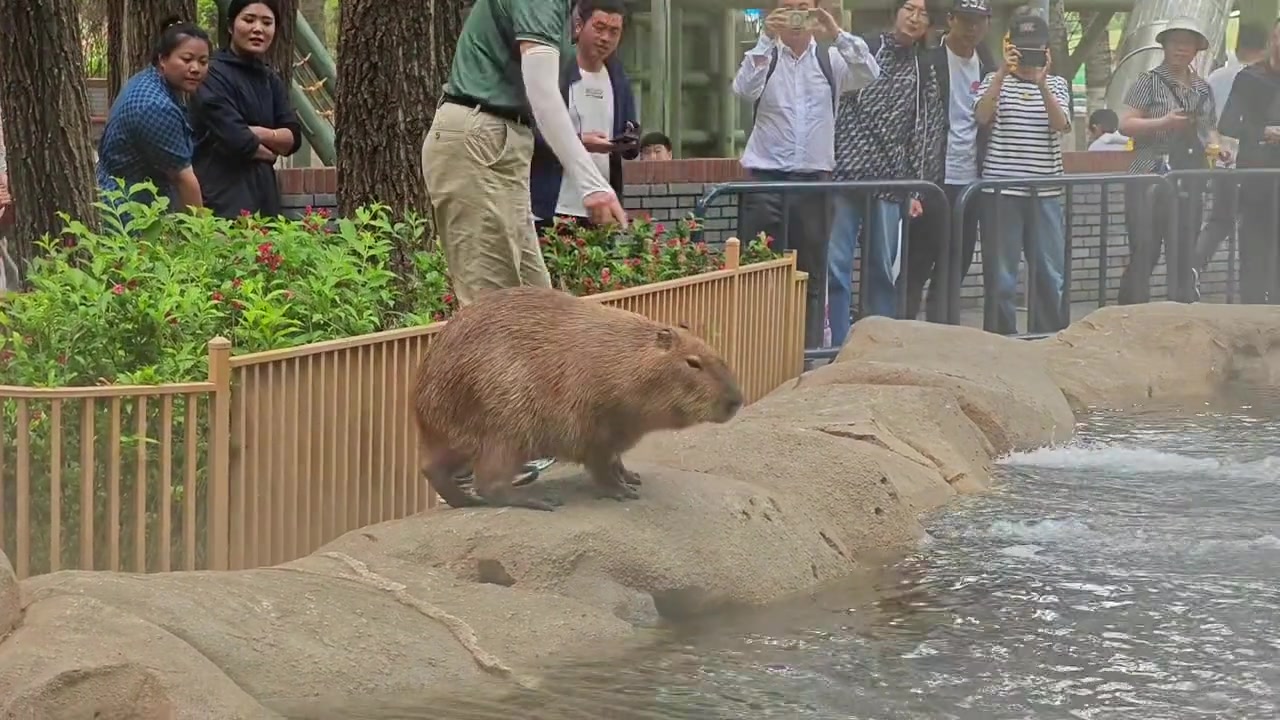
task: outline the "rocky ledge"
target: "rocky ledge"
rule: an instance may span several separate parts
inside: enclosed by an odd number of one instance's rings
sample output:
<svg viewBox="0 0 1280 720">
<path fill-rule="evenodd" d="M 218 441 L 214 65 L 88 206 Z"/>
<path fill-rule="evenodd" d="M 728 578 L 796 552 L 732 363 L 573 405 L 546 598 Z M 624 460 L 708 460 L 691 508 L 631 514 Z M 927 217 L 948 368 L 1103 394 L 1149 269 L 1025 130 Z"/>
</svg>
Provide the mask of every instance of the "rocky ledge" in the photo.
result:
<svg viewBox="0 0 1280 720">
<path fill-rule="evenodd" d="M 922 531 L 918 518 L 958 494 L 983 490 L 994 458 L 1070 439 L 1076 412 L 1092 407 L 1126 408 L 1154 401 L 1200 401 L 1234 381 L 1274 385 L 1280 375 L 1280 308 L 1158 304 L 1098 310 L 1051 339 L 1031 342 L 1001 338 L 972 329 L 877 319 L 860 322 L 836 361 L 777 389 L 728 424 L 651 437 L 628 460 L 645 478 L 642 500 L 625 503 L 589 499 L 577 472 L 537 485 L 563 494 L 568 504 L 557 512 L 446 508 L 352 532 L 298 562 L 250 571 L 139 575 L 66 571 L 18 582 L 0 555 L 0 715 L 7 717 L 270 718 L 281 704 L 325 697 L 449 690 L 463 683 L 535 684 L 540 667 L 588 648 L 625 648 L 655 622 L 739 604 L 762 604 L 853 573 L 911 545 Z"/>
</svg>

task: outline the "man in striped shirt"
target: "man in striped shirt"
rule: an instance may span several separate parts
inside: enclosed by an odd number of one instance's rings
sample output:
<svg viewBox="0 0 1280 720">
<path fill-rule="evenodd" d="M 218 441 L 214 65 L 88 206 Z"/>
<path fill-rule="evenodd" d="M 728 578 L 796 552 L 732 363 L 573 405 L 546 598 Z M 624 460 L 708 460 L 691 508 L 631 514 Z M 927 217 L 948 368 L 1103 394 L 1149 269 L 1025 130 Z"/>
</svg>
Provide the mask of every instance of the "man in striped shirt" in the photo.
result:
<svg viewBox="0 0 1280 720">
<path fill-rule="evenodd" d="M 1029 176 L 1059 176 L 1064 175 L 1060 136 L 1070 130 L 1070 86 L 1062 77 L 1049 75 L 1048 25 L 1042 17 L 1023 10 L 1013 18 L 1006 47 L 1004 66 L 985 77 L 978 90 L 975 107 L 976 120 L 991 131 L 982 171 L 983 179 L 1021 178 Z M 1065 259 L 1065 229 L 1060 187 L 1022 187 L 1003 188 L 998 193 L 987 189 L 982 199 L 983 262 L 988 309 L 984 323 L 986 330 L 1002 334 L 1017 334 L 1016 301 L 1019 264 L 1023 253 L 1027 258 L 1032 292 L 1028 330 L 1033 333 L 1054 332 L 1064 326 L 1061 307 Z"/>
</svg>

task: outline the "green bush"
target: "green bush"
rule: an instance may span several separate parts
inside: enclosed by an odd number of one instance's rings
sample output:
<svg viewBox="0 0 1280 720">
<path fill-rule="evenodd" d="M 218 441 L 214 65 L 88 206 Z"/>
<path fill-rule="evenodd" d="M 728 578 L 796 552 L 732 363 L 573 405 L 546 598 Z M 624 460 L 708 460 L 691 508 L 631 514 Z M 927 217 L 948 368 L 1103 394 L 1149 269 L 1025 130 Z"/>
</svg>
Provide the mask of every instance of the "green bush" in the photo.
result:
<svg viewBox="0 0 1280 720">
<path fill-rule="evenodd" d="M 443 254 L 432 246 L 427 221 L 411 215 L 396 219 L 384 207 L 363 208 L 349 218 L 330 218 L 324 211 L 308 211 L 301 219 L 217 218 L 207 213 L 169 214 L 166 200 L 144 205 L 117 193 L 100 202 L 98 231 L 68 217 L 62 237 L 44 239 L 42 256 L 28 269 L 29 292 L 0 297 L 0 384 L 42 387 L 189 382 L 207 379 L 207 342 L 216 335 L 230 339 L 237 354 L 282 348 L 442 320 L 456 309 Z M 60 565 L 79 567 L 81 452 L 93 447 L 95 568 L 110 567 L 110 484 L 118 477 L 120 555 L 125 569 L 156 569 L 162 488 L 172 487 L 173 567 L 190 551 L 204 567 L 207 399 L 176 397 L 167 415 L 161 398 L 149 397 L 143 413 L 136 398 L 93 402 L 67 401 L 60 404 L 59 442 L 54 443 L 53 403 L 43 400 L 25 403 L 25 427 L 20 427 L 18 402 L 7 399 L 0 410 L 1 548 L 15 550 L 18 436 L 27 441 L 33 573 L 50 568 L 54 444 L 60 449 Z M 627 231 L 589 230 L 559 222 L 540 239 L 553 284 L 571 293 L 589 294 L 692 275 L 722 268 L 723 252 L 690 239 L 698 226 L 690 219 L 667 227 L 638 219 Z M 196 544 L 190 548 L 184 540 L 183 503 L 189 491 L 197 495 Z M 743 264 L 776 257 L 762 238 L 743 249 Z M 173 428 L 170 473 L 163 475 L 159 440 L 166 428 Z M 142 505 L 148 548 L 137 548 L 134 533 L 139 501 Z M 413 270 L 407 278 L 394 273 L 395 257 L 407 257 Z M 146 561 L 138 568 L 132 559 L 141 549 Z M 140 415 L 146 432 L 137 432 Z"/>
</svg>

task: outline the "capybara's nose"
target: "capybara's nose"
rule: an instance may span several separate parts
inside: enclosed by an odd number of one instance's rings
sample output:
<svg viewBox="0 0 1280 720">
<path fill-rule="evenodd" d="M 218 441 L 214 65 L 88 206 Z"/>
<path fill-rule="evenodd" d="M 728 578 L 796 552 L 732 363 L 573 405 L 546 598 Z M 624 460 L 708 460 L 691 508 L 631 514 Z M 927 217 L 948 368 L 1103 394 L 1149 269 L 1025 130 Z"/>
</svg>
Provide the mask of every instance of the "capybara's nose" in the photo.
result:
<svg viewBox="0 0 1280 720">
<path fill-rule="evenodd" d="M 728 399 L 725 404 L 725 420 L 733 418 L 743 405 L 742 397 L 736 394 Z"/>
</svg>

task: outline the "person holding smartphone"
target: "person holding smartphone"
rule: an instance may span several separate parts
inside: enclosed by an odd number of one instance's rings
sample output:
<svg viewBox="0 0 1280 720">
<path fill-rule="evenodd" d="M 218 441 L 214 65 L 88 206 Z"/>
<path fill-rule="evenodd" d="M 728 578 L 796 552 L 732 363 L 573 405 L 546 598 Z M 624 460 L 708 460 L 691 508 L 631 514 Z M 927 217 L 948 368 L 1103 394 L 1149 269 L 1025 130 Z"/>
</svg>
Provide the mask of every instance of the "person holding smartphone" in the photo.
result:
<svg viewBox="0 0 1280 720">
<path fill-rule="evenodd" d="M 989 142 L 982 168 L 983 179 L 1007 179 L 1064 175 L 1061 136 L 1071 130 L 1071 87 L 1065 78 L 1051 74 L 1050 34 L 1046 19 L 1025 7 L 1013 17 L 1006 41 L 1003 67 L 986 76 L 978 88 L 974 112 L 978 123 L 990 129 Z M 998 194 L 991 188 L 983 189 L 981 217 L 984 283 L 992 311 L 986 313 L 984 325 L 987 331 L 1008 335 L 1017 333 L 1016 301 L 1020 261 L 1024 255 L 1033 280 L 1028 331 L 1034 333 L 1056 332 L 1068 323 L 1062 315 L 1065 259 L 1065 226 L 1061 187 L 1013 187 L 1002 188 Z"/>
<path fill-rule="evenodd" d="M 1155 38 L 1162 48 L 1162 61 L 1153 69 L 1139 76 L 1125 95 L 1125 107 L 1120 114 L 1120 132 L 1134 140 L 1135 158 L 1130 167 L 1130 174 L 1159 173 L 1180 169 L 1206 169 L 1210 166 L 1207 152 L 1212 150 L 1217 160 L 1228 160 L 1220 145 L 1215 125 L 1217 114 L 1211 85 L 1191 66 L 1198 54 L 1209 49 L 1209 42 L 1195 19 L 1173 18 Z M 1144 188 L 1135 187 L 1126 199 L 1126 219 L 1131 258 L 1122 278 L 1118 299 L 1120 305 L 1150 302 L 1150 278 L 1158 261 L 1172 222 L 1178 222 L 1166 191 L 1157 192 L 1148 216 Z M 1190 208 L 1190 221 L 1183 232 L 1197 233 L 1201 226 L 1203 188 L 1194 188 L 1181 205 Z"/>
<path fill-rule="evenodd" d="M 621 0 L 580 0 L 572 13 L 576 61 L 564 64 L 559 85 L 575 129 L 595 165 L 609 182 L 621 202 L 624 190 L 622 159 L 636 159 L 640 148 L 636 105 L 630 82 L 616 53 L 624 27 L 625 7 Z M 564 170 L 552 149 L 539 133 L 535 133 L 534 155 L 530 170 L 531 205 L 539 234 L 553 224 L 556 215 L 571 218 L 584 225 L 590 225 L 589 213 L 584 206 L 580 180 Z"/>
</svg>

